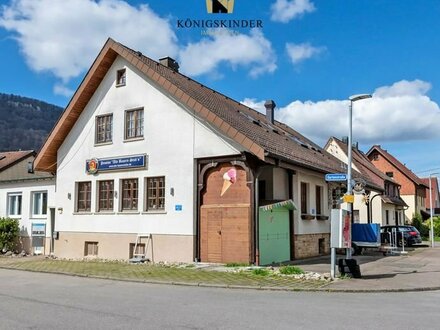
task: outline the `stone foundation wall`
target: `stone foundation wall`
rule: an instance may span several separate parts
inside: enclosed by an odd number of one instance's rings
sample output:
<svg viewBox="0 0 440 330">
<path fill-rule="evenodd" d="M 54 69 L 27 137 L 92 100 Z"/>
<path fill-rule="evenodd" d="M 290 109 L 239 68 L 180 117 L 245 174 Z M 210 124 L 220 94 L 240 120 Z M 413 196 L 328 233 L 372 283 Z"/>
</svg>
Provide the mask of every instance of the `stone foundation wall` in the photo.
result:
<svg viewBox="0 0 440 330">
<path fill-rule="evenodd" d="M 294 239 L 295 255 L 295 259 L 301 259 L 319 256 L 322 255 L 326 255 L 330 253 L 330 236 L 329 232 L 324 234 L 313 234 L 295 235 Z M 322 238 L 321 245 L 321 252 L 320 249 L 320 241 Z"/>
</svg>

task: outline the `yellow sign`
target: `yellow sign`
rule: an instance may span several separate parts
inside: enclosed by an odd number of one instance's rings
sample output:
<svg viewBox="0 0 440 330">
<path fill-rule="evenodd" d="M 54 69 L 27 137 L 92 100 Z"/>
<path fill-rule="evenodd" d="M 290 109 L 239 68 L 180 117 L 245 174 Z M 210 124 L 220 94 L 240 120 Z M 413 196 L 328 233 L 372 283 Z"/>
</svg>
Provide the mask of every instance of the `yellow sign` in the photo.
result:
<svg viewBox="0 0 440 330">
<path fill-rule="evenodd" d="M 354 195 L 344 195 L 343 197 L 343 201 L 346 203 L 354 203 Z"/>
</svg>

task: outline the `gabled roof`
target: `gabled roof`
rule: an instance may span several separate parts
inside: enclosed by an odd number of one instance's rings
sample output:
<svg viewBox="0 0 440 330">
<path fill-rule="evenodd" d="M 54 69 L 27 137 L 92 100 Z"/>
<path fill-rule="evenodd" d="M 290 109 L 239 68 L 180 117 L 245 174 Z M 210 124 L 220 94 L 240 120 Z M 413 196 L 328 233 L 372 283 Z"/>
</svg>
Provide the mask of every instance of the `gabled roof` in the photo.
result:
<svg viewBox="0 0 440 330">
<path fill-rule="evenodd" d="M 24 159 L 32 155 L 35 155 L 35 152 L 32 150 L 23 151 L 19 150 L 21 151 L 14 151 L 0 152 L 0 171 L 3 171 Z"/>
<path fill-rule="evenodd" d="M 426 187 L 426 186 L 422 180 L 403 164 L 386 150 L 382 149 L 380 145 L 373 145 L 367 153 L 366 155 L 369 157 L 375 151 L 379 153 L 392 164 L 403 174 L 417 185 L 421 185 Z"/>
<path fill-rule="evenodd" d="M 341 168 L 341 162 L 308 139 L 286 125 L 279 122 L 272 124 L 266 120 L 266 116 L 171 69 L 109 38 L 53 129 L 34 162 L 36 170 L 56 172 L 57 151 L 91 98 L 117 56 L 121 56 L 139 70 L 159 89 L 171 98 L 193 111 L 196 116 L 202 120 L 207 121 L 220 133 L 230 138 L 264 162 L 268 158 L 274 158 L 286 161 L 289 163 L 309 168 L 325 173 L 340 172 Z"/>
<path fill-rule="evenodd" d="M 431 180 L 432 198 L 433 208 L 436 207 L 439 201 L 439 189 L 437 177 L 433 176 L 432 175 Z M 429 183 L 430 179 L 429 177 L 427 178 L 421 178 L 424 184 L 428 187 L 427 189 L 425 202 L 425 206 L 428 210 L 431 207 L 429 197 L 429 188 L 430 184 Z"/>
<path fill-rule="evenodd" d="M 380 191 L 384 191 L 385 181 L 394 183 L 394 184 L 398 185 L 394 180 L 383 173 L 374 166 L 366 156 L 363 152 L 356 148 L 352 148 L 352 159 L 353 163 L 363 176 L 366 181 L 369 187 Z M 326 147 L 330 144 L 330 141 L 334 141 L 343 152 L 348 156 L 347 144 L 335 137 L 331 137 L 327 142 Z"/>
</svg>

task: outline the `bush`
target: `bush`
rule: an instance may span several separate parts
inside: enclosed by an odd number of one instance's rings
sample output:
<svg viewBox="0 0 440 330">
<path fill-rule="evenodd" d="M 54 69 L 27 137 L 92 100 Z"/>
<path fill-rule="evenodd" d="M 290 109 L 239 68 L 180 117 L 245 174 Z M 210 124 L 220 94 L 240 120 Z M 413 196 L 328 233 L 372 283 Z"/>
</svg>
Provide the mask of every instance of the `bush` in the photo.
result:
<svg viewBox="0 0 440 330">
<path fill-rule="evenodd" d="M 0 250 L 8 250 L 8 251 L 12 250 L 15 246 L 19 237 L 19 231 L 20 233 L 19 225 L 19 221 L 16 219 L 4 218 L 0 218 Z"/>
<path fill-rule="evenodd" d="M 279 272 L 282 274 L 287 275 L 300 274 L 304 274 L 304 271 L 300 268 L 296 266 L 282 266 L 284 267 L 280 267 Z"/>
<path fill-rule="evenodd" d="M 440 217 L 433 217 L 433 218 L 434 236 L 439 237 L 440 237 Z M 427 225 L 429 229 L 431 225 L 430 220 L 428 220 L 427 219 L 426 224 Z"/>
<path fill-rule="evenodd" d="M 412 224 L 420 233 L 423 239 L 424 238 L 425 239 L 429 237 L 430 224 L 428 220 L 424 222 L 422 217 L 420 213 L 415 213 L 413 216 L 412 220 Z"/>
<path fill-rule="evenodd" d="M 258 269 L 253 269 L 252 272 L 254 275 L 263 276 L 268 276 L 270 274 L 269 270 L 268 270 L 264 268 L 256 268 Z"/>
</svg>

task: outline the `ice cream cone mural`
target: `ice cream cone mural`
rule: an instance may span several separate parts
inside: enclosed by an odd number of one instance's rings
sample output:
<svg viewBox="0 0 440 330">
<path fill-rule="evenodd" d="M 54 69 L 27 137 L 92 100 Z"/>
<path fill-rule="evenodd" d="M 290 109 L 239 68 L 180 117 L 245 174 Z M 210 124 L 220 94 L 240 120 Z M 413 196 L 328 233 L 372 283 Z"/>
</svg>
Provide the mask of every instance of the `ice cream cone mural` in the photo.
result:
<svg viewBox="0 0 440 330">
<path fill-rule="evenodd" d="M 236 182 L 237 174 L 237 172 L 235 168 L 230 168 L 225 174 L 224 172 L 223 179 L 224 179 L 223 186 L 221 192 L 221 196 L 223 196 L 228 189 L 229 189 L 232 184 Z"/>
</svg>

